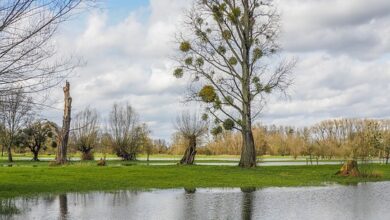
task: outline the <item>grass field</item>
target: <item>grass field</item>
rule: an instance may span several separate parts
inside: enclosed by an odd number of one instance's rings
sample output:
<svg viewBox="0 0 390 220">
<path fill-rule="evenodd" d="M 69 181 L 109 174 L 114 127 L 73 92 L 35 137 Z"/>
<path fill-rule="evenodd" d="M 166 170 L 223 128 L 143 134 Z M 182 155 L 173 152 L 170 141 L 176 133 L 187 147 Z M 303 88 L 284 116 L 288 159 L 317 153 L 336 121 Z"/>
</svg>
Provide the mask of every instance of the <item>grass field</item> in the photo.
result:
<svg viewBox="0 0 390 220">
<path fill-rule="evenodd" d="M 370 169 L 374 169 L 377 172 L 381 173 L 382 177 L 378 179 L 347 178 L 334 175 L 339 168 L 338 165 L 304 166 L 294 166 L 260 167 L 253 169 L 243 169 L 238 167 L 218 166 L 139 166 L 135 165 L 98 167 L 95 163 L 74 163 L 70 165 L 57 167 L 49 166 L 47 162 L 42 162 L 35 166 L 17 166 L 9 167 L 4 165 L 0 167 L 0 198 L 20 196 L 29 196 L 44 193 L 84 192 L 91 191 L 110 191 L 126 189 L 180 188 L 185 187 L 191 188 L 208 187 L 255 187 L 259 188 L 264 187 L 281 186 L 313 186 L 322 185 L 330 183 L 349 184 L 353 184 L 364 181 L 381 181 L 390 180 L 390 166 L 375 164 L 377 165 L 370 165 Z"/>
</svg>

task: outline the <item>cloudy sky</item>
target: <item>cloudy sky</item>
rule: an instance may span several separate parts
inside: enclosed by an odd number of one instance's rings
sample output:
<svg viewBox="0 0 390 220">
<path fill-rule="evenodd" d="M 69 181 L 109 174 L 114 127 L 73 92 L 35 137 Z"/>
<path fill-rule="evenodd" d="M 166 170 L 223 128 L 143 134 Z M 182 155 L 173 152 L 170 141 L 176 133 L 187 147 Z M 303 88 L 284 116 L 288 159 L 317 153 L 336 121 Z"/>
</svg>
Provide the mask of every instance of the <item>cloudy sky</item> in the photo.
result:
<svg viewBox="0 0 390 220">
<path fill-rule="evenodd" d="M 390 0 L 384 0 L 277 0 L 276 4 L 282 15 L 282 31 L 281 42 L 284 49 L 283 55 L 299 58 L 294 74 L 294 84 L 290 89 L 288 98 L 276 96 L 270 100 L 260 119 L 265 124 L 281 124 L 299 126 L 309 125 L 324 119 L 346 117 L 360 117 L 381 118 L 390 117 Z M 191 0 L 107 0 L 97 9 L 93 9 L 66 24 L 56 38 L 59 49 L 65 54 L 72 54 L 83 58 L 85 65 L 77 69 L 70 78 L 75 112 L 87 106 L 95 107 L 104 119 L 108 114 L 110 108 L 114 102 L 128 102 L 139 112 L 141 119 L 149 124 L 153 137 L 169 139 L 173 129 L 172 122 L 179 111 L 186 107 L 181 101 L 187 84 L 183 81 L 175 79 L 172 75 L 172 63 L 169 57 L 174 49 L 173 40 L 175 32 L 180 24 L 181 12 L 190 4 Z M 60 122 L 62 103 L 58 101 L 46 114 L 52 120 Z M 52 99 L 62 100 L 61 89 L 52 92 Z"/>
</svg>

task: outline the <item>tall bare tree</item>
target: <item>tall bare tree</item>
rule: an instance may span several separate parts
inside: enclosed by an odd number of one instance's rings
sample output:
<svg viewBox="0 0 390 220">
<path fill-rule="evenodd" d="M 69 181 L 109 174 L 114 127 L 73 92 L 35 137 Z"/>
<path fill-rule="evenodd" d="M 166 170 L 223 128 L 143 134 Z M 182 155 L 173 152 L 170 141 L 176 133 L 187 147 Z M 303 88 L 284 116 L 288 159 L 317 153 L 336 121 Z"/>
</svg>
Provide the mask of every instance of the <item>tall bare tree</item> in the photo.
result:
<svg viewBox="0 0 390 220">
<path fill-rule="evenodd" d="M 72 98 L 70 95 L 70 86 L 69 82 L 66 82 L 65 87 L 63 87 L 64 95 L 64 109 L 63 122 L 61 130 L 59 133 L 58 139 L 59 145 L 57 149 L 56 162 L 59 164 L 63 164 L 67 162 L 67 152 L 69 136 L 70 131 L 71 115 L 72 102 Z"/>
<path fill-rule="evenodd" d="M 57 53 L 55 45 L 52 40 L 53 36 L 57 31 L 61 23 L 69 19 L 76 11 L 93 2 L 93 0 L 2 0 L 0 3 L 0 96 L 5 92 L 17 88 L 13 85 L 17 85 L 24 88 L 23 92 L 28 93 L 41 91 L 53 87 L 59 83 L 76 64 L 69 59 L 59 59 L 55 58 Z"/>
<path fill-rule="evenodd" d="M 7 147 L 8 159 L 9 163 L 13 161 L 12 156 L 12 147 L 15 143 L 17 133 L 28 121 L 31 118 L 32 112 L 31 98 L 26 95 L 21 88 L 20 88 L 7 91 L 6 95 L 0 96 L 0 116 L 1 122 L 4 126 L 5 130 L 3 139 L 3 145 Z"/>
<path fill-rule="evenodd" d="M 115 103 L 111 111 L 109 116 L 108 127 L 108 131 L 106 132 L 110 134 L 110 140 L 111 144 L 117 155 L 125 160 L 136 160 L 137 153 L 138 153 L 142 144 L 144 133 L 143 126 L 139 123 L 139 119 L 137 114 L 132 107 L 128 104 L 124 105 L 120 105 Z"/>
<path fill-rule="evenodd" d="M 174 70 L 174 75 L 180 78 L 187 72 L 193 79 L 190 89 L 189 99 L 206 103 L 206 112 L 216 118 L 217 126 L 223 125 L 226 130 L 235 129 L 240 131 L 243 139 L 241 157 L 239 165 L 243 167 L 256 167 L 256 155 L 252 129 L 252 123 L 260 114 L 268 94 L 278 91 L 284 92 L 291 82 L 290 74 L 295 62 L 291 61 L 280 60 L 276 55 L 280 48 L 277 42 L 279 31 L 279 16 L 273 5 L 271 0 L 195 0 L 194 6 L 186 15 L 185 27 L 186 31 L 181 33 L 178 38 L 180 52 L 178 68 Z"/>
<path fill-rule="evenodd" d="M 73 143 L 78 151 L 82 152 L 82 160 L 92 160 L 94 159 L 92 151 L 98 144 L 99 132 L 99 127 L 98 114 L 95 109 L 91 109 L 88 107 L 82 111 L 75 115 L 72 121 L 72 139 Z"/>
<path fill-rule="evenodd" d="M 194 113 L 192 114 L 188 112 L 182 112 L 176 119 L 175 125 L 176 129 L 180 134 L 183 137 L 188 141 L 188 145 L 180 162 L 180 164 L 191 165 L 194 163 L 195 158 L 197 151 L 196 149 L 199 138 L 206 134 L 208 130 L 208 126 L 207 121 L 202 119 L 198 114 Z"/>
</svg>

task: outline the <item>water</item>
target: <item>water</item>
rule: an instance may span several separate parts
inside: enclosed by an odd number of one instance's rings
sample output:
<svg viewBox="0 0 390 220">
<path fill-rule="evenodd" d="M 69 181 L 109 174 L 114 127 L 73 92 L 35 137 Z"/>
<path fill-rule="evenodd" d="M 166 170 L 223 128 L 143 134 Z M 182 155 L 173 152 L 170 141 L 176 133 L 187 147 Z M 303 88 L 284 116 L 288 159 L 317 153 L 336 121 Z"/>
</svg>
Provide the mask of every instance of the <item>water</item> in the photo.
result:
<svg viewBox="0 0 390 220">
<path fill-rule="evenodd" d="M 320 219 L 358 219 L 390 219 L 390 182 L 373 183 L 359 184 L 355 186 L 341 186 L 337 185 L 321 187 L 281 188 L 249 189 L 183 189 L 140 191 L 124 191 L 112 193 L 98 192 L 82 194 L 77 193 L 29 198 L 19 198 L 0 202 L 0 219 L 43 219 L 58 219 L 63 220 L 84 219 L 103 220 L 116 219 L 184 219 L 188 220 L 195 219 Z"/>
<path fill-rule="evenodd" d="M 298 166 L 305 165 L 311 165 L 310 163 L 308 164 L 307 163 L 306 161 L 266 161 L 262 162 L 256 164 L 259 166 Z M 238 161 L 237 163 L 229 162 L 194 162 L 198 165 L 206 165 L 225 166 L 238 166 Z M 343 161 L 320 161 L 319 160 L 318 165 L 337 165 L 337 164 L 341 165 L 345 162 Z M 314 161 L 312 165 L 316 165 L 318 164 L 315 162 Z M 173 165 L 168 163 L 167 163 L 166 165 Z"/>
</svg>

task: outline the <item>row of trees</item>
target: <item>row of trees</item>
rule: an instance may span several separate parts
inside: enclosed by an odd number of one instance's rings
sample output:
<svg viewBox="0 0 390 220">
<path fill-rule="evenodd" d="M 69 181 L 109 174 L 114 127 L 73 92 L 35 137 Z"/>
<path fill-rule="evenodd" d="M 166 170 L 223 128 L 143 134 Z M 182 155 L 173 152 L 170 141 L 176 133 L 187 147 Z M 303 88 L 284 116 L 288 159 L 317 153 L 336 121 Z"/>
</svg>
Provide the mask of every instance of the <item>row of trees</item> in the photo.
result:
<svg viewBox="0 0 390 220">
<path fill-rule="evenodd" d="M 353 158 L 351 159 L 374 157 L 385 158 L 388 163 L 390 155 L 390 120 L 356 119 L 337 119 L 323 121 L 310 127 L 296 128 L 289 126 L 266 126 L 256 125 L 253 130 L 257 155 L 289 155 L 294 157 L 303 156 L 322 158 Z M 242 138 L 239 133 L 230 131 L 224 131 L 213 138 L 213 140 L 204 144 L 202 151 L 211 154 L 231 154 L 236 155 L 240 154 L 240 145 Z M 173 143 L 174 146 L 179 144 Z"/>
<path fill-rule="evenodd" d="M 192 164 L 198 151 L 203 154 L 232 154 L 237 155 L 241 153 L 242 135 L 238 132 L 223 129 L 217 132 L 213 129 L 209 130 L 209 120 L 201 115 L 184 112 L 178 116 L 175 125 L 177 132 L 173 135 L 172 142 L 169 148 L 164 140 L 152 140 L 146 124 L 140 122 L 138 115 L 129 104 L 114 104 L 105 123 L 100 120 L 97 111 L 88 107 L 74 116 L 71 124 L 69 145 L 71 150 L 80 152 L 82 160 L 93 160 L 93 150 L 105 153 L 114 153 L 125 160 L 135 160 L 139 152 L 144 152 L 148 155 L 155 153 L 183 154 L 181 164 Z M 253 130 L 256 155 L 290 155 L 296 158 L 300 156 L 307 156 L 311 158 L 350 158 L 354 159 L 374 157 L 385 158 L 388 164 L 390 156 L 390 120 L 350 119 L 325 120 L 310 127 L 298 128 L 287 126 L 269 126 L 255 125 Z M 49 121 L 34 118 L 34 106 L 29 102 L 30 98 L 20 89 L 11 92 L 0 100 L 1 121 L 0 126 L 2 151 L 6 150 L 10 161 L 12 161 L 12 148 L 20 150 L 26 149 L 32 152 L 34 160 L 38 160 L 38 154 L 43 150 L 55 149 L 60 143 L 60 137 L 61 131 L 58 125 Z M 203 146 L 197 148 L 197 144 Z"/>
<path fill-rule="evenodd" d="M 110 112 L 105 125 L 101 123 L 97 111 L 88 107 L 74 115 L 69 130 L 69 150 L 77 151 L 81 153 L 81 159 L 86 160 L 94 160 L 93 153 L 94 148 L 106 153 L 114 153 L 125 160 L 135 160 L 138 153 L 142 151 L 149 153 L 166 151 L 166 143 L 161 140 L 153 140 L 149 137 L 150 132 L 146 125 L 140 122 L 138 115 L 130 105 L 126 104 L 114 104 Z M 53 150 L 62 144 L 62 129 L 56 124 L 47 120 L 36 119 L 34 112 L 34 105 L 30 103 L 30 99 L 23 91 L 23 89 L 11 91 L 0 100 L 0 113 L 1 117 L 0 126 L 0 132 L 2 151 L 7 150 L 8 160 L 12 163 L 12 149 L 22 151 L 27 149 L 32 152 L 34 161 L 38 160 L 38 154 L 43 150 Z"/>
</svg>

